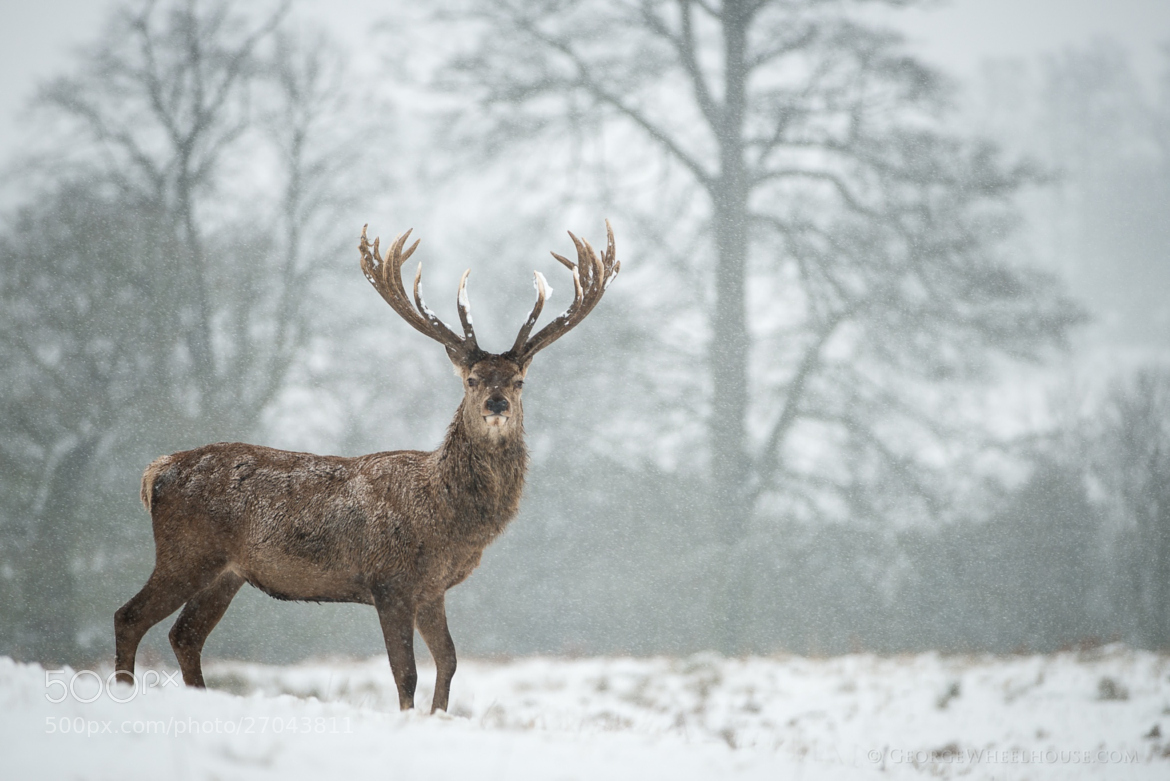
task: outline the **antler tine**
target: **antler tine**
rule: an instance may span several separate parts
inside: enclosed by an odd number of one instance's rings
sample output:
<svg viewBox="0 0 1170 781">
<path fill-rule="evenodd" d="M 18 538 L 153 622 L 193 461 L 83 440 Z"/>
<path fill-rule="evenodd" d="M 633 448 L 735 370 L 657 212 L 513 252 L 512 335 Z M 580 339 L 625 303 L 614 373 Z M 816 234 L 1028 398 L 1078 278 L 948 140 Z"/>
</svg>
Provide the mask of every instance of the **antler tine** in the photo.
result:
<svg viewBox="0 0 1170 781">
<path fill-rule="evenodd" d="M 577 246 L 579 259 L 578 266 L 582 271 L 583 279 L 582 283 L 585 289 L 585 294 L 582 309 L 578 317 L 584 317 L 595 306 L 604 290 L 602 283 L 606 269 L 601 259 L 586 239 L 580 239 L 570 234 Z"/>
<path fill-rule="evenodd" d="M 401 254 L 401 260 L 398 262 L 400 267 L 412 256 L 422 240 L 416 240 L 406 251 Z M 411 228 L 402 236 L 402 242 L 404 243 L 412 230 Z"/>
<path fill-rule="evenodd" d="M 474 345 L 475 337 L 469 300 L 466 290 L 466 282 L 471 270 L 467 269 L 462 275 L 459 286 L 457 296 L 457 308 L 466 339 L 470 340 Z"/>
<path fill-rule="evenodd" d="M 554 251 L 550 251 L 550 254 L 557 260 L 569 269 L 572 270 L 577 266 L 573 262 L 563 256 L 560 255 Z"/>
<path fill-rule="evenodd" d="M 462 339 L 428 307 L 422 297 L 421 288 L 422 262 L 420 262 L 414 279 L 413 290 L 415 304 L 419 312 L 435 333 L 435 338 L 451 348 L 460 350 L 467 340 Z M 474 340 L 469 344 L 474 347 Z"/>
<path fill-rule="evenodd" d="M 575 245 L 577 251 L 578 257 L 577 267 L 582 277 L 582 283 L 584 287 L 589 288 L 594 275 L 595 269 L 594 267 L 595 255 L 588 243 L 580 239 L 569 230 L 568 234 Z"/>
<path fill-rule="evenodd" d="M 452 355 L 476 348 L 474 340 L 466 341 L 457 335 L 427 308 L 421 297 L 421 263 L 415 278 L 415 301 L 413 307 L 407 295 L 401 276 L 402 265 L 415 251 L 420 243 L 417 239 L 408 249 L 403 249 L 413 230 L 400 234 L 388 248 L 384 261 L 379 252 L 380 237 L 376 237 L 371 247 L 367 237 L 367 226 L 364 225 L 359 244 L 361 266 L 364 274 L 377 291 L 396 313 L 419 332 L 443 344 Z"/>
<path fill-rule="evenodd" d="M 401 269 L 407 259 L 412 255 L 421 241 L 417 239 L 409 249 L 403 252 L 403 248 L 413 229 L 409 229 L 405 232 L 398 235 L 388 249 L 384 266 L 392 269 L 394 273 L 393 278 L 395 286 L 402 290 L 401 279 Z M 375 238 L 375 254 L 379 238 Z"/>
<path fill-rule="evenodd" d="M 619 267 L 611 228 L 607 220 L 607 248 L 605 257 L 599 257 L 590 245 L 569 232 L 578 254 L 578 260 L 576 264 L 554 252 L 552 256 L 572 271 L 574 282 L 574 300 L 567 309 L 528 340 L 524 341 L 543 305 L 544 297 L 539 296 L 537 305 L 523 327 L 511 352 L 523 363 L 527 363 L 537 352 L 550 344 L 577 325 L 598 303 Z"/>
<path fill-rule="evenodd" d="M 607 230 L 607 246 L 605 255 L 603 259 L 606 266 L 607 272 L 607 277 L 604 284 L 606 289 L 620 271 L 621 262 L 616 260 L 616 248 L 612 228 L 607 218 L 605 222 Z M 610 273 L 608 269 L 613 269 Z"/>
<path fill-rule="evenodd" d="M 568 268 L 573 275 L 574 285 L 574 294 L 575 296 L 574 303 L 583 296 L 583 291 L 580 279 L 579 269 L 578 265 L 555 252 L 549 251 L 552 256 Z"/>
<path fill-rule="evenodd" d="M 594 273 L 590 281 L 595 285 L 591 290 L 592 294 L 588 299 L 580 316 L 584 317 L 597 305 L 608 286 L 616 276 L 620 267 L 615 258 L 616 250 L 613 240 L 612 231 L 607 220 L 607 242 L 606 255 L 599 256 L 587 241 L 583 241 L 592 261 L 592 266 Z"/>
<path fill-rule="evenodd" d="M 552 290 L 544 276 L 538 271 L 534 271 L 534 286 L 537 291 L 537 299 L 529 315 L 518 334 L 511 351 L 514 354 L 520 354 L 531 332 L 541 313 L 547 298 L 551 296 Z"/>
</svg>

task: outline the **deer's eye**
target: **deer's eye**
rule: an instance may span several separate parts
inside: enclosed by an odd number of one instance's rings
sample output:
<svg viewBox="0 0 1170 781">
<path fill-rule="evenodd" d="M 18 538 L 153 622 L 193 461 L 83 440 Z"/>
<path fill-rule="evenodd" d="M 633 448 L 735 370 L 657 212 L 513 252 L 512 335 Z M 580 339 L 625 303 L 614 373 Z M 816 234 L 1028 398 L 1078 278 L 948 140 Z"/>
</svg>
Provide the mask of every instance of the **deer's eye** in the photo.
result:
<svg viewBox="0 0 1170 781">
<path fill-rule="evenodd" d="M 469 387 L 474 387 L 478 386 L 480 381 L 476 378 L 468 378 L 467 383 Z"/>
<path fill-rule="evenodd" d="M 517 390 L 523 387 L 524 383 L 523 381 L 518 380 L 514 382 L 514 386 Z"/>
</svg>

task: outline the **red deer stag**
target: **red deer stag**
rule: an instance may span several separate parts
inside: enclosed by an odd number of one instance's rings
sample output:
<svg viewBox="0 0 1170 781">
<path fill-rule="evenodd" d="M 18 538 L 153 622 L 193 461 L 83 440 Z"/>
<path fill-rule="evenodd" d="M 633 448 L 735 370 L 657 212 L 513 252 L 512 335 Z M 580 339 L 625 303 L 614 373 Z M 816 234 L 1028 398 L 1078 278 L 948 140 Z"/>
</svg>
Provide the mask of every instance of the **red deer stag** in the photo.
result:
<svg viewBox="0 0 1170 781">
<path fill-rule="evenodd" d="M 366 603 L 376 606 L 402 710 L 413 707 L 417 676 L 412 643 L 416 626 L 437 663 L 432 711 L 446 708 L 457 659 L 445 616 L 445 591 L 469 577 L 487 546 L 517 513 L 526 469 L 521 386 L 533 356 L 581 322 L 593 310 L 620 269 L 609 222 L 604 256 L 571 233 L 579 261 L 552 254 L 572 272 L 575 296 L 567 310 L 530 337 L 550 290 L 542 274 L 535 272 L 536 302 L 510 350 L 501 354 L 486 353 L 476 342 L 463 273 L 457 294 L 462 338 L 432 312 L 420 296 L 421 263 L 415 276 L 412 307 L 400 271 L 419 243 L 403 250 L 410 231 L 398 237 L 382 260 L 377 238 L 370 247 L 363 227 L 360 246 L 362 272 L 390 306 L 415 329 L 443 344 L 464 384 L 464 397 L 441 445 L 434 452 L 392 451 L 350 458 L 283 451 L 241 443 L 218 443 L 161 457 L 149 465 L 142 478 L 142 501 L 151 515 L 156 549 L 156 565 L 144 588 L 115 613 L 116 668 L 119 680 L 132 682 L 137 648 L 147 630 L 184 605 L 169 635 L 186 684 L 202 688 L 201 649 L 244 581 L 280 599 Z"/>
</svg>

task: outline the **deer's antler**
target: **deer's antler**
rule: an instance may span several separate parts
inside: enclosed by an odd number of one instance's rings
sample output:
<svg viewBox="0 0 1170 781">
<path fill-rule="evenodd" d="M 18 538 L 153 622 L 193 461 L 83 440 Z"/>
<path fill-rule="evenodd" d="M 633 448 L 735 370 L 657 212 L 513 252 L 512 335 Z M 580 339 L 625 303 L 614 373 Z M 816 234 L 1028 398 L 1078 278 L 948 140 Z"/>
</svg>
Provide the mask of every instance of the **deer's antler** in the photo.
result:
<svg viewBox="0 0 1170 781">
<path fill-rule="evenodd" d="M 568 232 L 577 250 L 578 260 L 576 264 L 555 252 L 550 253 L 572 272 L 574 287 L 574 299 L 565 312 L 550 322 L 529 339 L 529 335 L 542 310 L 547 297 L 551 290 L 541 272 L 535 272 L 535 284 L 537 291 L 537 300 L 529 316 L 520 330 L 513 347 L 507 354 L 522 365 L 527 364 L 537 352 L 551 344 L 582 321 L 600 301 L 605 291 L 620 270 L 620 261 L 616 261 L 616 251 L 612 228 L 606 219 L 607 245 L 604 255 L 599 256 L 589 243 Z"/>
<path fill-rule="evenodd" d="M 413 292 L 413 307 L 402 282 L 401 271 L 403 264 L 415 251 L 419 244 L 417 239 L 407 250 L 402 250 L 412 230 L 399 235 L 387 251 L 385 260 L 379 255 L 379 237 L 375 238 L 372 248 L 368 241 L 366 230 L 368 226 L 363 226 L 359 247 L 363 273 L 387 303 L 408 323 L 420 332 L 444 345 L 453 360 L 465 362 L 481 352 L 476 342 L 466 289 L 466 281 L 470 270 L 465 271 L 459 285 L 457 303 L 464 336 L 460 337 L 427 306 L 421 295 L 421 282 L 422 264 L 420 263 L 414 279 Z"/>
</svg>

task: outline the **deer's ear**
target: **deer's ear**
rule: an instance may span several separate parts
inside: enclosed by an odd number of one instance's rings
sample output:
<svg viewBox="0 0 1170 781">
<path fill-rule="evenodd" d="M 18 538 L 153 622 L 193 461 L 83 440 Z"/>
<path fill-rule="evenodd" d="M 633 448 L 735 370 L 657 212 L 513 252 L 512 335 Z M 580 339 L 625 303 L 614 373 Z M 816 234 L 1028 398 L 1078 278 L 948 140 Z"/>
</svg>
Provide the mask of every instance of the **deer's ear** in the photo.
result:
<svg viewBox="0 0 1170 781">
<path fill-rule="evenodd" d="M 465 344 L 454 348 L 448 347 L 446 351 L 449 359 L 451 361 L 457 375 L 470 371 L 474 365 L 490 355 L 472 344 Z"/>
<path fill-rule="evenodd" d="M 469 371 L 470 367 L 461 353 L 448 347 L 446 351 L 449 359 L 451 362 L 457 376 L 463 376 L 465 372 Z"/>
</svg>

